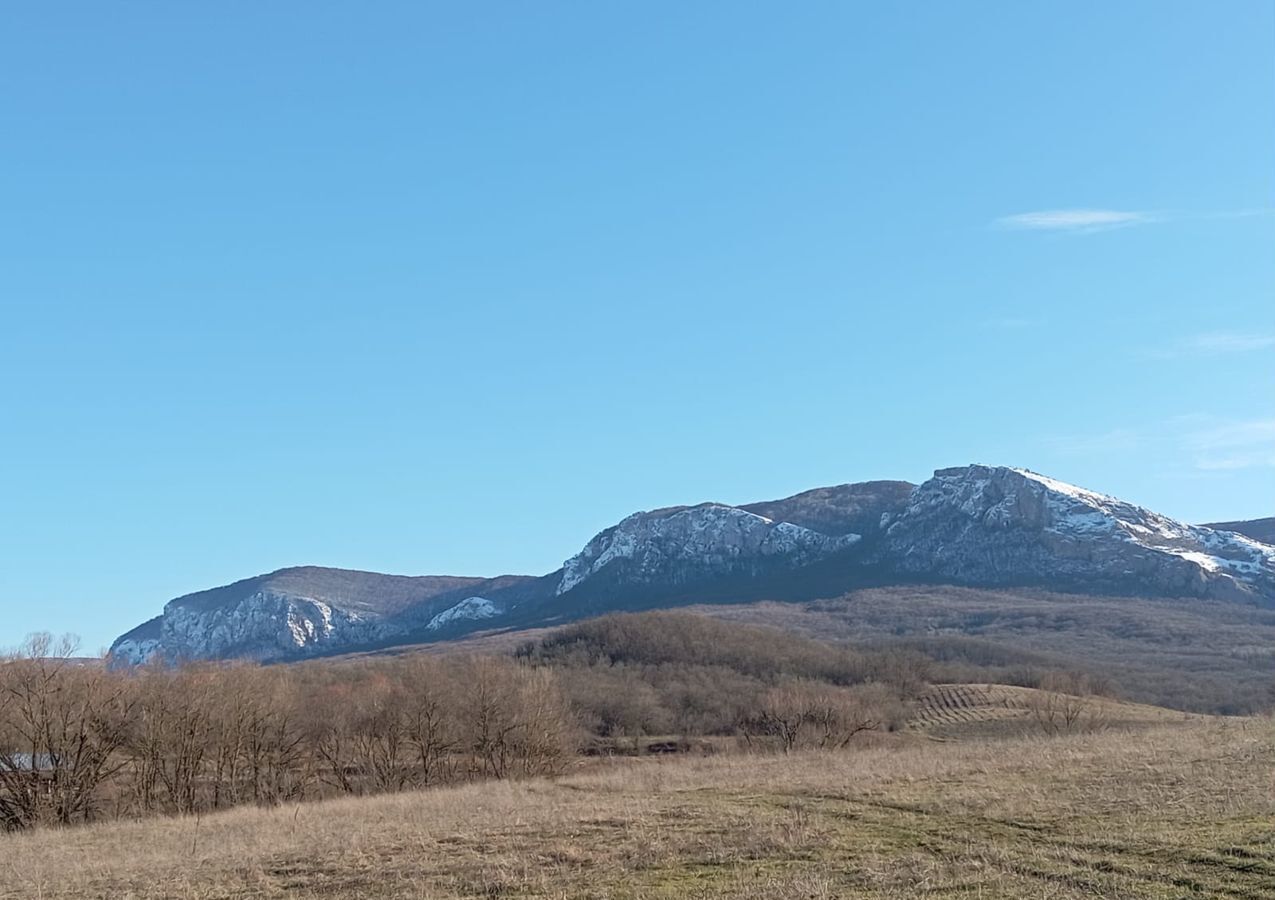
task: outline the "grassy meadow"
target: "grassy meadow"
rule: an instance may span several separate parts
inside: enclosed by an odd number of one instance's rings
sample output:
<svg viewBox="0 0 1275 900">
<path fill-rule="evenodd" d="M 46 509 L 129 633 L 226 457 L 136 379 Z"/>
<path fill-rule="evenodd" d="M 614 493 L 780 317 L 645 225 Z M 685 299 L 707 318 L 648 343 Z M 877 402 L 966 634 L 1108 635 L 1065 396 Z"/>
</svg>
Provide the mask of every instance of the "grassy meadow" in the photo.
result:
<svg viewBox="0 0 1275 900">
<path fill-rule="evenodd" d="M 909 728 L 839 751 L 581 760 L 573 771 L 558 778 L 478 783 L 396 794 L 234 810 L 212 815 L 115 822 L 0 836 L 0 898 L 90 898 L 226 900 L 233 898 L 639 898 L 1190 897 L 1275 898 L 1275 723 L 1267 718 L 1213 718 L 1114 704 L 1088 733 L 1051 735 L 1029 725 L 1042 707 L 1020 692 L 962 687 L 928 695 Z"/>
</svg>

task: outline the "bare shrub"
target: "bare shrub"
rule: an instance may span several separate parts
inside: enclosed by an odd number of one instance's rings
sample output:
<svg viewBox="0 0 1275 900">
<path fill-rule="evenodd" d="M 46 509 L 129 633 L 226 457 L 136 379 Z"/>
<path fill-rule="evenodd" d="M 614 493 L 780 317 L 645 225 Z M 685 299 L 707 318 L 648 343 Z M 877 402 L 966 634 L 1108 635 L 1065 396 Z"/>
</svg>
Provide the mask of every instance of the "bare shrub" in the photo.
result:
<svg viewBox="0 0 1275 900">
<path fill-rule="evenodd" d="M 857 734 L 885 729 L 899 715 L 897 695 L 881 684 L 846 688 L 803 680 L 790 680 L 771 688 L 762 695 L 757 709 L 741 720 L 740 729 L 747 739 L 766 738 L 773 740 L 786 754 L 804 746 L 826 749 L 843 749 Z"/>
<path fill-rule="evenodd" d="M 1047 735 L 1086 733 L 1101 730 L 1108 725 L 1107 709 L 1100 699 L 1099 691 L 1107 689 L 1105 681 L 1095 681 L 1085 673 L 1050 673 L 1042 679 L 1040 689 L 1029 696 L 1027 703 L 1032 723 L 1040 731 Z"/>
</svg>

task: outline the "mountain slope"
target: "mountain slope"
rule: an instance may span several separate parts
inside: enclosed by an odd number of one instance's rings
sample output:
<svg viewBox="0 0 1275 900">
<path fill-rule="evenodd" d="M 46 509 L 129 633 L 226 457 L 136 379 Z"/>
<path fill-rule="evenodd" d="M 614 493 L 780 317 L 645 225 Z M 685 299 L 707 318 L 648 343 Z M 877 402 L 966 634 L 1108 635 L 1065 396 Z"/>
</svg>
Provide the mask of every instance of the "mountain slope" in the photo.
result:
<svg viewBox="0 0 1275 900">
<path fill-rule="evenodd" d="M 278 659 L 456 637 L 479 629 L 531 627 L 621 609 L 638 609 L 708 601 L 799 600 L 836 596 L 863 586 L 925 582 L 983 586 L 1041 586 L 1078 592 L 1223 600 L 1275 607 L 1275 549 L 1238 533 L 1185 524 L 1137 506 L 1021 469 L 975 465 L 940 470 L 922 485 L 878 481 L 815 489 L 785 499 L 737 506 L 713 503 L 636 513 L 596 535 L 559 570 L 544 576 L 505 576 L 494 579 L 434 576 L 410 577 L 310 567 L 287 569 L 171 600 L 161 616 L 125 633 L 111 649 L 118 663 L 139 663 L 156 656 L 168 659 Z"/>
<path fill-rule="evenodd" d="M 905 505 L 916 485 L 902 481 L 873 481 L 812 489 L 781 500 L 745 504 L 738 508 L 776 521 L 787 522 L 830 535 L 853 533 L 869 537 L 880 531 L 882 515 L 898 511 Z"/>
<path fill-rule="evenodd" d="M 778 521 L 738 508 L 714 503 L 692 507 L 635 514 L 593 538 L 580 553 L 566 561 L 556 593 L 564 594 L 606 573 L 614 586 L 660 585 L 671 587 L 733 575 L 756 575 L 769 566 L 796 568 L 846 549 L 861 540 L 861 535 L 850 533 L 830 535 L 784 521 Z"/>
<path fill-rule="evenodd" d="M 1275 544 L 1275 517 L 1259 518 L 1260 519 L 1210 523 L 1204 526 L 1214 530 L 1238 533 L 1257 541 L 1268 544 Z"/>
</svg>

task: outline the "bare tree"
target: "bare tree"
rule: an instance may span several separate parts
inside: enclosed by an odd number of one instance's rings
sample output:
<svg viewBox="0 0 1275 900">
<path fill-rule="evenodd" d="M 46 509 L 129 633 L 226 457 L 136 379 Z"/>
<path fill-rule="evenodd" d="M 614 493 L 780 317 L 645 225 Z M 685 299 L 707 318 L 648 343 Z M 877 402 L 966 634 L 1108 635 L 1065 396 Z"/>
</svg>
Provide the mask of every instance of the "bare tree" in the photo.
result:
<svg viewBox="0 0 1275 900">
<path fill-rule="evenodd" d="M 456 703 L 459 683 L 447 664 L 421 656 L 408 661 L 404 667 L 401 699 L 404 737 L 414 753 L 418 784 L 431 785 L 450 776 L 453 770 L 452 757 L 459 744 L 458 711 Z"/>
<path fill-rule="evenodd" d="M 490 658 L 477 658 L 467 666 L 463 698 L 462 745 L 471 756 L 471 774 L 505 779 L 515 774 L 542 774 L 560 769 L 575 742 L 575 724 L 573 714 L 551 672 Z"/>
<path fill-rule="evenodd" d="M 215 744 L 214 717 L 218 672 L 210 669 L 191 668 L 174 672 L 154 667 L 142 676 L 139 720 L 130 745 L 136 795 L 142 808 L 148 810 L 159 807 L 181 813 L 191 813 L 200 808 L 199 790 L 204 778 L 206 766 Z"/>
<path fill-rule="evenodd" d="M 56 640 L 46 633 L 32 636 L 17 652 L 0 661 L 0 821 L 8 828 L 26 828 L 44 821 L 63 825 L 95 817 L 98 790 L 125 764 L 118 752 L 126 742 L 136 700 L 126 680 L 100 669 L 77 664 L 72 658 L 79 643 L 70 635 Z"/>
</svg>

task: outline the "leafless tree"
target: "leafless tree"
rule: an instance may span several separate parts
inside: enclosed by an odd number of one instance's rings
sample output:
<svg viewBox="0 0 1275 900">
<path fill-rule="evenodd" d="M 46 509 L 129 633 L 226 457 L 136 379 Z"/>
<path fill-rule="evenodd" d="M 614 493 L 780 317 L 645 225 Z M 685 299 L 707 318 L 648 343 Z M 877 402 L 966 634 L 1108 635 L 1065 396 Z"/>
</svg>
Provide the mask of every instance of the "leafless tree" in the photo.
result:
<svg viewBox="0 0 1275 900">
<path fill-rule="evenodd" d="M 119 752 L 127 738 L 137 702 L 128 682 L 97 667 L 77 664 L 72 658 L 79 644 L 72 636 L 55 639 L 46 633 L 33 636 L 16 652 L 0 660 L 0 822 L 7 828 L 24 828 L 43 822 L 66 824 L 95 817 L 99 789 L 125 764 Z"/>
</svg>

